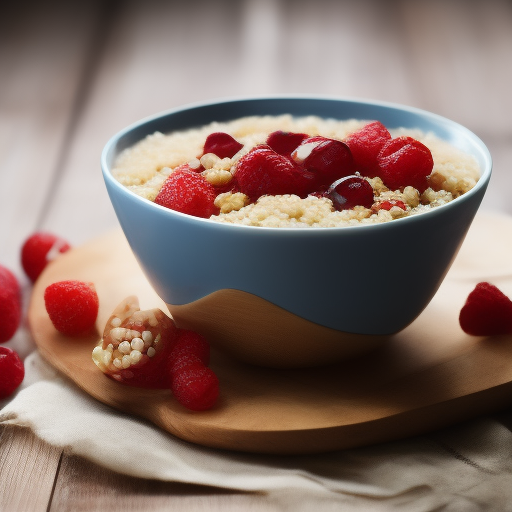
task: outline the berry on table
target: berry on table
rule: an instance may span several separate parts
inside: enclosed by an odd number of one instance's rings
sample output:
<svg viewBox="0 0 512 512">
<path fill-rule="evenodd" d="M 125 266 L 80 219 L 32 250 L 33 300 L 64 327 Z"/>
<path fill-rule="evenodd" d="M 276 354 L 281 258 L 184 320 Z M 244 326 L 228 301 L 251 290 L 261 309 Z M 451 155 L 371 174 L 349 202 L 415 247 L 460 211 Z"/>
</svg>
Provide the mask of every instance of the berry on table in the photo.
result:
<svg viewBox="0 0 512 512">
<path fill-rule="evenodd" d="M 227 133 L 221 132 L 216 132 L 207 136 L 204 146 L 203 154 L 213 153 L 220 158 L 232 158 L 243 146 L 243 145 Z"/>
<path fill-rule="evenodd" d="M 155 199 L 155 203 L 173 210 L 183 213 L 203 218 L 207 218 L 214 214 L 218 213 L 218 209 L 214 204 L 217 193 L 213 186 L 199 173 L 186 170 L 177 170 L 167 178 Z"/>
<path fill-rule="evenodd" d="M 465 333 L 476 336 L 488 336 L 495 335 L 512 334 L 512 301 L 500 290 L 495 286 L 487 282 L 482 282 L 477 284 L 473 291 L 469 294 L 465 303 L 460 312 L 459 319 L 460 326 Z"/>
<path fill-rule="evenodd" d="M 14 335 L 20 324 L 22 311 L 21 292 L 19 284 L 16 278 L 12 272 L 4 266 L 0 265 L 0 344 L 9 341 Z"/>
<path fill-rule="evenodd" d="M 326 195 L 332 202 L 335 209 L 339 211 L 353 208 L 356 206 L 362 206 L 370 209 L 374 201 L 374 197 L 373 188 L 367 180 L 359 176 L 353 175 L 342 178 L 334 182 L 329 188 Z"/>
<path fill-rule="evenodd" d="M 421 194 L 428 186 L 427 176 L 431 174 L 433 167 L 433 159 L 430 150 L 420 142 L 408 136 L 402 136 L 389 140 L 382 148 L 378 157 L 379 170 L 378 174 L 386 186 L 393 190 L 401 189 L 406 186 L 411 186 L 417 189 Z"/>
<path fill-rule="evenodd" d="M 94 327 L 99 308 L 99 299 L 93 284 L 74 280 L 68 280 L 53 283 L 46 288 L 44 294 L 44 298 L 45 306 L 51 321 L 56 329 L 64 335 L 75 336 L 85 333 Z"/>
<path fill-rule="evenodd" d="M 219 393 L 219 382 L 215 373 L 209 368 L 201 364 L 196 363 L 185 366 L 173 376 L 171 390 L 177 401 L 190 410 L 199 411 L 210 409 L 216 403 Z"/>
<path fill-rule="evenodd" d="M 61 254 L 69 250 L 70 246 L 67 241 L 51 233 L 45 232 L 36 232 L 27 239 L 22 246 L 21 255 L 21 261 L 23 269 L 32 282 L 35 282 L 48 263 Z"/>
<path fill-rule="evenodd" d="M 25 373 L 24 365 L 16 351 L 6 347 L 0 347 L 0 400 L 4 399 L 12 395 L 19 386 L 23 380 Z"/>
</svg>

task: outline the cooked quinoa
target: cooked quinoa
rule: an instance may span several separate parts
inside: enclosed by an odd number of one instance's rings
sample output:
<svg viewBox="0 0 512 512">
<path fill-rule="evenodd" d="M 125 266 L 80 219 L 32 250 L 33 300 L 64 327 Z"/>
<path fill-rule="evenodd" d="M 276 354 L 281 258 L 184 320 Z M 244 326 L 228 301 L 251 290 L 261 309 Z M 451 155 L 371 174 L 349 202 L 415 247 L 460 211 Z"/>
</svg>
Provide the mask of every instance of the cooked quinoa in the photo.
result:
<svg viewBox="0 0 512 512">
<path fill-rule="evenodd" d="M 235 170 L 237 160 L 255 146 L 264 143 L 269 133 L 278 130 L 305 133 L 339 139 L 343 139 L 369 122 L 362 120 L 342 121 L 311 116 L 295 118 L 290 115 L 275 116 L 258 116 L 246 117 L 224 123 L 214 122 L 204 127 L 166 134 L 158 132 L 150 135 L 119 155 L 112 173 L 117 180 L 135 193 L 151 201 L 155 199 L 166 178 L 181 164 L 188 163 L 193 167 L 204 166 L 203 176 L 211 183 L 217 186 L 229 183 Z M 392 136 L 408 135 L 418 140 L 430 149 L 434 162 L 433 170 L 430 176 L 431 187 L 421 194 L 412 187 L 405 187 L 403 191 L 392 191 L 387 189 L 379 178 L 367 178 L 374 190 L 375 201 L 380 202 L 393 200 L 402 201 L 406 206 L 406 210 L 396 206 L 388 210 L 374 210 L 362 207 L 340 211 L 335 210 L 330 199 L 310 195 L 305 200 L 293 195 L 263 196 L 253 203 L 242 193 L 220 193 L 215 203 L 222 213 L 211 217 L 213 221 L 256 226 L 279 227 L 335 227 L 386 222 L 397 218 L 424 212 L 451 201 L 474 187 L 480 176 L 479 168 L 476 159 L 430 133 L 401 128 L 389 131 Z M 207 154 L 198 159 L 202 153 L 205 139 L 211 133 L 220 131 L 228 133 L 245 146 L 232 158 L 220 158 L 212 154 Z"/>
</svg>

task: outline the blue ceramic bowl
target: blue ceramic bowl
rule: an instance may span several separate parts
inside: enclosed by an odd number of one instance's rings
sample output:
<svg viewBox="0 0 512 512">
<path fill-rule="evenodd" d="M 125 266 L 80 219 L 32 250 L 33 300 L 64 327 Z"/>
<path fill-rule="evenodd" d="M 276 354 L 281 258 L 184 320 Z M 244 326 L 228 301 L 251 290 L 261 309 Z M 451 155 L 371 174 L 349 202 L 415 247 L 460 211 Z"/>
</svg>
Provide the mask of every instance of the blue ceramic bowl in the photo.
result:
<svg viewBox="0 0 512 512">
<path fill-rule="evenodd" d="M 460 247 L 483 197 L 491 175 L 492 161 L 487 148 L 479 138 L 461 125 L 429 112 L 403 106 L 378 102 L 328 98 L 287 96 L 279 97 L 228 100 L 187 106 L 162 113 L 135 123 L 114 136 L 105 146 L 101 161 L 106 186 L 117 216 L 132 249 L 148 279 L 158 294 L 171 307 L 192 304 L 223 290 L 239 291 L 315 325 L 337 332 L 359 335 L 386 336 L 402 330 L 418 316 L 434 296 Z M 379 120 L 388 128 L 407 127 L 430 131 L 476 158 L 481 168 L 481 178 L 472 190 L 451 202 L 427 213 L 395 220 L 389 223 L 351 227 L 294 229 L 253 227 L 223 224 L 182 214 L 157 205 L 134 194 L 115 180 L 110 172 L 119 153 L 154 131 L 169 132 L 250 115 L 277 115 L 286 113 L 296 116 L 315 115 L 326 118 Z M 240 343 L 248 337 L 246 326 L 228 333 L 210 325 L 213 338 L 220 339 L 224 336 L 239 337 Z M 189 316 L 182 321 L 184 325 L 208 331 L 202 323 Z M 250 311 L 240 313 L 245 319 L 250 318 Z M 385 290 L 385 298 L 379 298 L 378 290 Z M 208 314 L 230 314 L 217 311 Z"/>
</svg>

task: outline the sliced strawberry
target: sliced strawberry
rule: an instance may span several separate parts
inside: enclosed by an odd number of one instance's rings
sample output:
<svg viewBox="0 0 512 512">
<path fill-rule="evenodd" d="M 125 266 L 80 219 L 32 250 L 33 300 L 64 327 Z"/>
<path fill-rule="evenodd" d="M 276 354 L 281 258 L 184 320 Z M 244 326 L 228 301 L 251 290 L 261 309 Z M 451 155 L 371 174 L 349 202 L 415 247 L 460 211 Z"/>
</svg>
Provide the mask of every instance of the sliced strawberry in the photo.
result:
<svg viewBox="0 0 512 512">
<path fill-rule="evenodd" d="M 430 150 L 422 143 L 411 137 L 405 136 L 401 136 L 387 142 L 382 148 L 379 154 L 378 159 L 379 169 L 378 174 L 381 178 L 387 187 L 393 190 L 402 189 L 407 186 L 412 186 L 422 193 L 428 186 L 427 176 L 429 176 L 433 168 L 433 159 Z"/>
<path fill-rule="evenodd" d="M 477 284 L 475 288 L 468 296 L 465 304 L 460 312 L 459 320 L 462 330 L 468 334 L 478 336 L 487 336 L 507 334 L 512 334 L 512 301 L 495 286 L 487 282 L 482 282 Z"/>
<path fill-rule="evenodd" d="M 18 281 L 12 272 L 4 266 L 0 265 L 0 343 L 8 342 L 13 337 L 19 326 L 21 319 L 22 310 L 21 291 Z"/>
<path fill-rule="evenodd" d="M 352 153 L 355 169 L 364 176 L 371 177 L 377 176 L 378 172 L 378 156 L 385 143 L 392 138 L 387 128 L 380 121 L 375 121 L 365 125 L 365 126 L 348 136 L 345 141 Z"/>
<path fill-rule="evenodd" d="M 198 217 L 207 218 L 219 212 L 218 208 L 213 204 L 218 193 L 211 184 L 200 174 L 187 170 L 176 170 L 167 178 L 155 199 L 155 203 L 173 210 Z"/>
<path fill-rule="evenodd" d="M 165 389 L 170 387 L 170 378 L 168 370 L 168 360 L 170 352 L 178 336 L 178 330 L 173 321 L 159 309 L 141 311 L 138 300 L 134 295 L 122 301 L 107 321 L 100 344 L 93 350 L 93 361 L 106 375 L 124 384 L 140 387 Z"/>
<path fill-rule="evenodd" d="M 302 197 L 307 195 L 314 183 L 314 176 L 302 169 L 288 158 L 277 153 L 266 145 L 256 147 L 238 161 L 235 174 L 240 191 L 254 200 L 264 195 L 296 194 Z"/>
<path fill-rule="evenodd" d="M 273 131 L 267 138 L 266 143 L 276 152 L 285 156 L 290 156 L 293 151 L 301 144 L 304 139 L 308 138 L 308 134 L 280 131 Z"/>
<path fill-rule="evenodd" d="M 204 154 L 211 153 L 215 154 L 220 158 L 232 158 L 239 150 L 243 148 L 243 144 L 239 142 L 230 135 L 223 132 L 216 132 L 209 135 L 206 139 L 203 151 Z"/>
</svg>

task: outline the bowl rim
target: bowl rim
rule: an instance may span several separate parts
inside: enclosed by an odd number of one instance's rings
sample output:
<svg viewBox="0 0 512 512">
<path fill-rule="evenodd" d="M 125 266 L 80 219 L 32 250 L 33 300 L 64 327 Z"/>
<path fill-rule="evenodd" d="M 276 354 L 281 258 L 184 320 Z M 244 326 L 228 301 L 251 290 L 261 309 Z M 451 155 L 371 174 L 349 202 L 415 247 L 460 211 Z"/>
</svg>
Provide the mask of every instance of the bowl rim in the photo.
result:
<svg viewBox="0 0 512 512">
<path fill-rule="evenodd" d="M 447 213 L 452 208 L 456 208 L 459 203 L 468 200 L 488 185 L 492 172 L 493 163 L 491 154 L 482 139 L 462 124 L 440 115 L 420 108 L 392 102 L 353 97 L 307 94 L 274 94 L 272 95 L 236 96 L 189 103 L 168 109 L 142 118 L 132 123 L 115 133 L 105 144 L 101 153 L 100 163 L 105 182 L 124 195 L 156 209 L 162 214 L 195 223 L 205 223 L 213 229 L 248 230 L 264 233 L 274 232 L 283 235 L 287 233 L 338 233 L 342 230 L 356 230 L 389 229 L 398 223 L 415 222 L 426 214 L 430 217 Z M 201 218 L 175 211 L 157 204 L 135 193 L 116 180 L 112 174 L 108 161 L 109 156 L 119 141 L 128 134 L 160 119 L 191 110 L 215 106 L 257 101 L 277 101 L 279 100 L 328 101 L 382 108 L 404 112 L 422 117 L 442 126 L 448 127 L 451 132 L 455 130 L 471 142 L 473 147 L 479 150 L 480 156 L 485 165 L 480 170 L 480 177 L 475 186 L 464 194 L 445 204 L 428 211 L 382 223 L 364 224 L 330 227 L 269 227 L 217 222 L 208 218 Z M 333 116 L 332 119 L 339 119 Z"/>
</svg>

